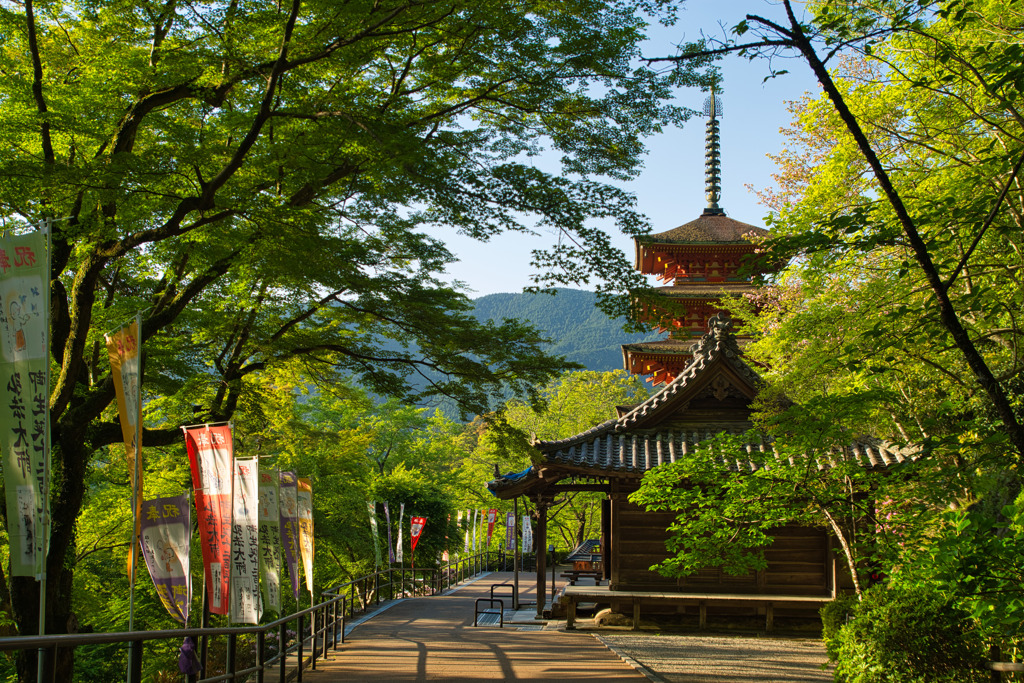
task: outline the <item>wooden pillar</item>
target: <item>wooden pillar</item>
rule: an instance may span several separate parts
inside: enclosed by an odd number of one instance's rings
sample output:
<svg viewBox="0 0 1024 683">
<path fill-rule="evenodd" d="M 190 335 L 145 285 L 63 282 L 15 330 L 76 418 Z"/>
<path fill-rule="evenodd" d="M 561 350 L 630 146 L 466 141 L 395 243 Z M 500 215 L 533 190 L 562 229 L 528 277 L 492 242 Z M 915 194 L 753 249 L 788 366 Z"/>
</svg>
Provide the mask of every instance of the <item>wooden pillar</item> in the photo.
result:
<svg viewBox="0 0 1024 683">
<path fill-rule="evenodd" d="M 514 542 L 513 547 L 513 569 L 514 577 L 513 600 L 513 610 L 519 610 L 519 575 L 521 567 L 520 528 L 519 508 L 518 503 L 519 497 L 514 498 L 514 513 L 513 538 Z"/>
<path fill-rule="evenodd" d="M 611 576 L 611 560 L 610 547 L 612 535 L 611 532 L 611 502 L 610 498 L 606 498 L 601 501 L 601 549 L 603 576 L 604 580 L 610 580 Z"/>
<path fill-rule="evenodd" d="M 538 497 L 537 504 L 538 516 L 537 531 L 535 540 L 537 577 L 536 596 L 537 600 L 536 617 L 542 619 L 546 600 L 546 577 L 545 579 L 547 544 L 547 516 L 549 501 Z"/>
</svg>

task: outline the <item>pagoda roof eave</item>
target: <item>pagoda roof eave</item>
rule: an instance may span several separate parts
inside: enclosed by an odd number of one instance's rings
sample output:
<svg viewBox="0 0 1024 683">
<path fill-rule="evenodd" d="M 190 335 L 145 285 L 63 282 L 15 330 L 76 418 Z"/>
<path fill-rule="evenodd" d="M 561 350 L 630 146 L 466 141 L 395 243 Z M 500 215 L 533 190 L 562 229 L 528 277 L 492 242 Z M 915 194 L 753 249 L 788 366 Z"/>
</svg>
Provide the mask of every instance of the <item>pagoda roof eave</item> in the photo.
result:
<svg viewBox="0 0 1024 683">
<path fill-rule="evenodd" d="M 703 215 L 694 220 L 667 231 L 634 237 L 639 252 L 641 245 L 648 246 L 660 244 L 672 245 L 749 245 L 754 243 L 749 237 L 760 238 L 770 234 L 768 230 L 732 219 L 722 215 Z"/>
<path fill-rule="evenodd" d="M 685 355 L 693 355 L 692 347 L 696 342 L 696 340 L 667 340 L 647 342 L 639 342 L 632 344 L 622 344 L 623 353 L 633 353 Z"/>
</svg>

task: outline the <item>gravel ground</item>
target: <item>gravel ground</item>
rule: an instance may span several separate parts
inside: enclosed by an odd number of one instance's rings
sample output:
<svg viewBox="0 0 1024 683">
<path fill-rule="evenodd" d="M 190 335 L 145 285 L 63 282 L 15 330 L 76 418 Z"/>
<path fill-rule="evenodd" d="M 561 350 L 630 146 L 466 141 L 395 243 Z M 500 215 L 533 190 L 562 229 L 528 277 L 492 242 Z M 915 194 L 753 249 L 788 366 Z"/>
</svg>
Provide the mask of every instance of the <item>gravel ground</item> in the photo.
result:
<svg viewBox="0 0 1024 683">
<path fill-rule="evenodd" d="M 827 660 L 823 644 L 819 639 L 779 637 L 720 636 L 622 632 L 618 633 L 603 630 L 593 634 L 626 661 L 633 660 L 650 679 L 664 683 L 832 683 L 832 674 L 820 668 Z"/>
</svg>

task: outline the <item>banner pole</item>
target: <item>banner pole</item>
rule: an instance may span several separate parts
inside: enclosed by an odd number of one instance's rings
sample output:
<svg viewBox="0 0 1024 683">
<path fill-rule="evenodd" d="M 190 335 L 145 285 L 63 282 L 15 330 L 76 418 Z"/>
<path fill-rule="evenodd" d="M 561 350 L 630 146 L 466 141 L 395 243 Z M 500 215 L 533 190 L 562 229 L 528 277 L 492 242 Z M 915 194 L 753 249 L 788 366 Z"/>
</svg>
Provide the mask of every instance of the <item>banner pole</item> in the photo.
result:
<svg viewBox="0 0 1024 683">
<path fill-rule="evenodd" d="M 180 426 L 180 429 L 184 430 L 197 428 L 201 427 L 210 428 L 208 427 L 227 425 L 231 426 L 231 421 L 221 421 L 219 422 L 215 422 L 201 423 L 190 425 L 184 425 Z M 264 457 L 270 457 L 269 455 Z"/>
<path fill-rule="evenodd" d="M 40 586 L 39 615 L 39 636 L 45 636 L 48 551 L 50 531 L 50 512 L 49 489 L 51 441 L 49 400 L 50 392 L 50 350 L 49 346 L 50 330 L 50 298 L 47 294 L 44 298 L 46 324 L 45 375 L 45 384 L 47 395 L 47 404 L 44 413 L 44 428 L 43 509 L 42 527 L 43 533 L 41 548 L 42 561 L 41 572 L 38 578 Z M 46 287 L 49 291 L 51 273 L 52 229 L 53 220 L 49 218 L 44 218 L 40 228 L 45 233 L 46 253 Z M 40 648 L 38 652 L 37 667 L 37 682 L 43 683 L 46 654 L 46 649 Z"/>
<path fill-rule="evenodd" d="M 518 502 L 519 496 L 514 497 L 514 509 L 513 513 L 514 517 L 513 538 L 513 567 L 514 575 L 513 608 L 519 610 L 518 598 L 519 600 L 519 576 L 521 563 L 519 529 L 520 522 L 519 517 L 519 509 Z"/>
<path fill-rule="evenodd" d="M 132 544 L 130 550 L 131 565 L 130 576 L 129 623 L 128 632 L 134 631 L 134 608 L 137 573 L 137 557 L 140 544 L 138 514 L 141 498 L 141 444 L 142 428 L 141 413 L 142 351 L 141 347 L 142 329 L 141 310 L 136 315 L 136 358 L 139 365 L 139 376 L 136 382 L 136 390 L 135 403 L 137 410 L 135 417 L 136 422 L 134 440 L 134 474 L 132 490 Z M 133 669 L 133 657 L 134 649 L 129 649 L 129 659 L 127 677 L 130 682 Z"/>
</svg>

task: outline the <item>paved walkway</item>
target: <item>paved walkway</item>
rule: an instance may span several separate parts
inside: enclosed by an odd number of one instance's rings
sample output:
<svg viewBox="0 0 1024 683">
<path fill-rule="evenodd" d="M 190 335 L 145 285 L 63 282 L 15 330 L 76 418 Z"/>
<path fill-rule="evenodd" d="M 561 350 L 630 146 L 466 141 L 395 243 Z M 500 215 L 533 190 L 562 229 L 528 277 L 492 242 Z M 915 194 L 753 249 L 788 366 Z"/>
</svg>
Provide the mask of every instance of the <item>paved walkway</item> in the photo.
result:
<svg viewBox="0 0 1024 683">
<path fill-rule="evenodd" d="M 344 645 L 317 664 L 317 671 L 304 671 L 303 680 L 308 683 L 332 683 L 340 681 L 382 681 L 405 682 L 449 681 L 570 681 L 692 683 L 711 681 L 831 682 L 832 677 L 818 668 L 825 658 L 820 642 L 779 639 L 723 638 L 603 630 L 596 632 L 561 630 L 565 622 L 533 620 L 534 608 L 517 612 L 511 623 L 507 615 L 504 630 L 495 623 L 473 627 L 474 599 L 489 596 L 489 586 L 511 580 L 511 574 L 493 573 L 460 588 L 448 596 L 398 600 L 350 629 Z M 534 593 L 521 574 L 521 600 L 534 602 Z"/>
</svg>

